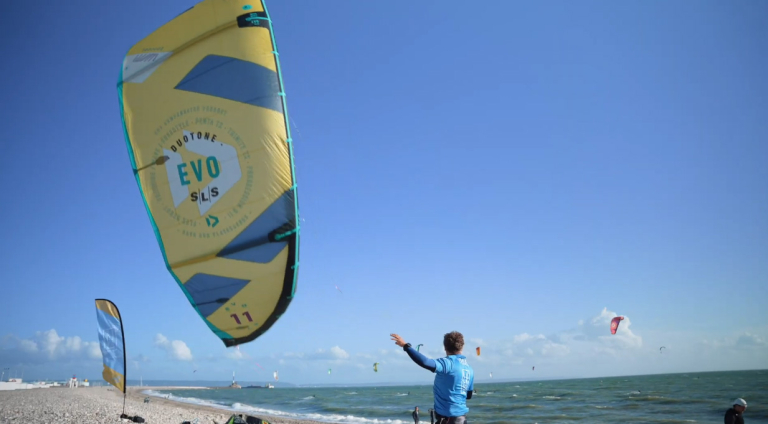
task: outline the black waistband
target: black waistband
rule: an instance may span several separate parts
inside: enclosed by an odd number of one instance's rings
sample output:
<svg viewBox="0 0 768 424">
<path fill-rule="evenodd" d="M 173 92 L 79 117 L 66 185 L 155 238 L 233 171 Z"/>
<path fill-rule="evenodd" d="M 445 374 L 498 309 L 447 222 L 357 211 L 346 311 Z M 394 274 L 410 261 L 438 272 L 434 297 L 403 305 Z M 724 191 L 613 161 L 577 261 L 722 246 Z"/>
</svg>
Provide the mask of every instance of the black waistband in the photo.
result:
<svg viewBox="0 0 768 424">
<path fill-rule="evenodd" d="M 445 424 L 463 423 L 467 421 L 465 415 L 452 417 L 443 416 L 436 411 L 434 411 L 434 415 L 436 420 L 436 423 Z"/>
</svg>

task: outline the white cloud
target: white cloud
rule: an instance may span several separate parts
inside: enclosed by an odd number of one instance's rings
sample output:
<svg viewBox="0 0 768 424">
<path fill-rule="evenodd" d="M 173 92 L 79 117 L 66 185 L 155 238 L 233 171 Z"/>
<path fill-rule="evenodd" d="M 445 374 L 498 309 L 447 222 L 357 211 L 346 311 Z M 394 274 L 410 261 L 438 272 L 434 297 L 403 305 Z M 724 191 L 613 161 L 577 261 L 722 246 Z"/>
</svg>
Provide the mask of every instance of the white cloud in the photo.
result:
<svg viewBox="0 0 768 424">
<path fill-rule="evenodd" d="M 316 351 L 309 353 L 303 353 L 287 352 L 283 354 L 283 358 L 313 360 L 326 360 L 335 361 L 347 359 L 351 356 L 346 351 L 338 346 L 334 346 L 328 350 L 319 347 Z"/>
<path fill-rule="evenodd" d="M 314 352 L 306 356 L 307 359 L 314 360 L 341 360 L 349 358 L 349 354 L 343 349 L 338 346 L 334 346 L 328 350 L 322 349 L 318 349 Z"/>
<path fill-rule="evenodd" d="M 175 340 L 171 341 L 159 332 L 155 337 L 154 343 L 156 347 L 158 347 L 166 351 L 169 357 L 173 359 L 185 361 L 191 361 L 193 357 L 189 348 L 186 343 L 180 340 Z"/>
<path fill-rule="evenodd" d="M 734 344 L 737 347 L 753 348 L 754 347 L 764 347 L 768 346 L 768 343 L 764 339 L 757 335 L 755 335 L 748 333 L 744 333 L 746 334 L 740 335 Z"/>
<path fill-rule="evenodd" d="M 641 351 L 644 339 L 633 331 L 631 320 L 626 315 L 615 335 L 610 334 L 610 321 L 617 314 L 605 308 L 594 316 L 578 320 L 576 327 L 559 331 L 549 335 L 524 332 L 513 336 L 509 339 L 485 341 L 481 356 L 471 355 L 473 363 L 481 367 L 492 367 L 499 370 L 511 365 L 531 364 L 555 364 L 605 361 L 609 357 L 614 358 L 632 351 Z"/>
<path fill-rule="evenodd" d="M 615 312 L 609 311 L 607 307 L 602 310 L 600 314 L 592 318 L 589 323 L 585 323 L 579 326 L 579 330 L 590 340 L 596 339 L 606 344 L 612 344 L 611 347 L 622 348 L 639 348 L 643 346 L 642 337 L 633 333 L 630 327 L 632 324 L 630 318 L 626 316 L 620 321 L 619 326 L 615 335 L 610 334 L 610 323 L 613 318 L 618 316 Z"/>
<path fill-rule="evenodd" d="M 485 344 L 484 340 L 479 338 L 471 338 L 469 339 L 468 340 L 470 345 L 481 346 Z"/>
<path fill-rule="evenodd" d="M 39 350 L 37 345 L 34 341 L 24 339 L 26 340 L 21 340 L 20 343 L 19 347 L 22 351 L 30 353 L 38 352 Z"/>
<path fill-rule="evenodd" d="M 568 354 L 570 350 L 567 346 L 550 339 L 541 334 L 533 335 L 527 333 L 523 333 L 518 335 L 513 336 L 511 341 L 502 341 L 496 348 L 500 350 L 502 356 L 507 357 L 508 360 L 518 360 L 525 357 L 543 357 L 562 356 Z"/>
<path fill-rule="evenodd" d="M 145 362 L 143 363 L 150 362 L 149 358 L 142 354 L 140 354 L 131 359 L 131 360 L 134 366 L 137 370 L 140 369 L 140 363 Z"/>
<path fill-rule="evenodd" d="M 237 348 L 233 348 L 235 349 L 228 349 L 224 354 L 226 358 L 234 360 L 241 360 L 246 358 L 247 356 L 244 352 Z"/>
<path fill-rule="evenodd" d="M 61 337 L 54 328 L 46 331 L 37 331 L 33 337 L 23 339 L 13 335 L 6 335 L 0 345 L 4 360 L 11 362 L 26 363 L 41 363 L 51 361 L 86 359 L 102 359 L 101 351 L 98 341 L 84 341 L 78 336 Z"/>
</svg>

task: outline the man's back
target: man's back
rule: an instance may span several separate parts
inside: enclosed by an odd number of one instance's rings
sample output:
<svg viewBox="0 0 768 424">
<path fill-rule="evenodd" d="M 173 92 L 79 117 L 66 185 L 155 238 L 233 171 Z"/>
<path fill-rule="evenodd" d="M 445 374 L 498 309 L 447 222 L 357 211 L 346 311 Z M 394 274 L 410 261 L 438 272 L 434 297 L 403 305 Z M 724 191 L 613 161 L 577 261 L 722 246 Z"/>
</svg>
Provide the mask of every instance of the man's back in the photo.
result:
<svg viewBox="0 0 768 424">
<path fill-rule="evenodd" d="M 443 416 L 452 417 L 465 415 L 469 410 L 466 404 L 467 391 L 473 390 L 473 369 L 467 364 L 466 357 L 462 355 L 451 355 L 444 358 L 436 359 L 436 374 L 433 388 L 433 392 L 435 400 L 435 412 Z"/>
<path fill-rule="evenodd" d="M 726 412 L 724 419 L 724 424 L 744 424 L 744 420 L 742 415 L 733 408 L 729 408 Z"/>
</svg>

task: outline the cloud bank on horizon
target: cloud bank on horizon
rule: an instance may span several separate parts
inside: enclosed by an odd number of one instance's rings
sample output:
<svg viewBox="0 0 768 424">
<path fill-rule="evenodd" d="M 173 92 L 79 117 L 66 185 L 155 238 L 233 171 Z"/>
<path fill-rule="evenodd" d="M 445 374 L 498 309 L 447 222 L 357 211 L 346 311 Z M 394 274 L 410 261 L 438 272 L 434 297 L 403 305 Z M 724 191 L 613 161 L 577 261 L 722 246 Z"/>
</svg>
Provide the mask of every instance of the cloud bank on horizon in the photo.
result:
<svg viewBox="0 0 768 424">
<path fill-rule="evenodd" d="M 609 323 L 616 313 L 605 308 L 594 316 L 577 321 L 574 326 L 549 335 L 524 333 L 489 339 L 467 337 L 464 352 L 481 380 L 492 371 L 497 380 L 508 378 L 584 377 L 634 374 L 768 368 L 768 337 L 764 334 L 744 332 L 721 338 L 704 338 L 694 334 L 653 334 L 643 337 L 626 314 L 615 336 L 610 334 Z M 201 355 L 196 359 L 186 342 L 157 333 L 152 340 L 152 349 L 146 352 L 127 352 L 135 371 L 140 369 L 145 379 L 152 374 L 155 379 L 200 379 L 221 380 L 232 371 L 237 371 L 242 381 L 261 381 L 274 369 L 280 369 L 281 380 L 302 384 L 385 381 L 431 381 L 433 375 L 418 368 L 398 347 L 369 349 L 357 347 L 352 352 L 338 345 L 305 352 L 255 351 L 247 345 L 228 349 L 218 354 Z M 37 332 L 33 337 L 23 338 L 8 333 L 0 342 L 0 365 L 13 368 L 24 367 L 29 378 L 43 378 L 58 366 L 65 365 L 81 374 L 100 375 L 101 357 L 98 341 L 85 341 L 78 336 L 60 337 L 55 329 Z M 445 356 L 440 346 L 423 346 L 420 351 L 430 357 Z M 374 374 L 370 365 L 379 361 L 379 372 Z M 661 354 L 656 342 L 662 342 L 667 349 Z M 476 356 L 474 349 L 477 345 L 482 347 L 482 355 Z M 327 368 L 333 368 L 333 379 L 327 374 Z M 197 372 L 192 377 L 190 363 Z"/>
</svg>

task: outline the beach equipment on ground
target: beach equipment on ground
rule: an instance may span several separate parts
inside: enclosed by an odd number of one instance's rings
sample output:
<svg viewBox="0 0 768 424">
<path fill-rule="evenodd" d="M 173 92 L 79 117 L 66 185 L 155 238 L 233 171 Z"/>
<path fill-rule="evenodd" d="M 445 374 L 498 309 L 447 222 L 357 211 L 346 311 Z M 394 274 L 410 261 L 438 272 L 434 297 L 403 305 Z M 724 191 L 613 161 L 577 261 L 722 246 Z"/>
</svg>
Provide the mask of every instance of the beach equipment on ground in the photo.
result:
<svg viewBox="0 0 768 424">
<path fill-rule="evenodd" d="M 268 421 L 256 417 L 250 416 L 245 416 L 242 414 L 233 414 L 225 424 L 269 424 Z"/>
<path fill-rule="evenodd" d="M 196 312 L 210 329 L 228 347 L 250 342 L 266 332 L 286 311 L 295 294 L 299 261 L 298 203 L 292 144 L 280 64 L 273 32 L 273 24 L 263 0 L 204 0 L 194 5 L 134 45 L 124 58 L 117 87 L 124 130 L 131 166 L 167 268 Z"/>
</svg>

